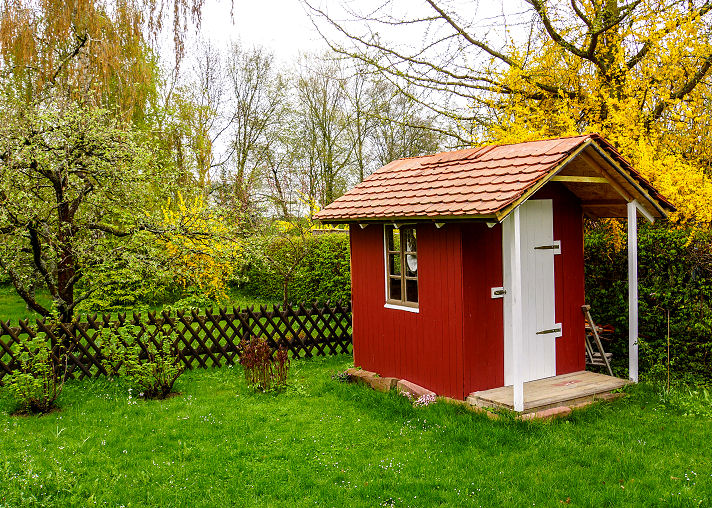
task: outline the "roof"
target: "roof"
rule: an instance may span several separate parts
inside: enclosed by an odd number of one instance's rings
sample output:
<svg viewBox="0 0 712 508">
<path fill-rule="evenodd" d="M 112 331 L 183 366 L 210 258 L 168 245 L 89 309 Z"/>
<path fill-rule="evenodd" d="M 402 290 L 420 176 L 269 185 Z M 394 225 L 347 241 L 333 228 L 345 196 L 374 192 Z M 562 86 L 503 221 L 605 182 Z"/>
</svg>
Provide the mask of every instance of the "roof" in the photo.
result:
<svg viewBox="0 0 712 508">
<path fill-rule="evenodd" d="M 607 157 L 608 163 L 628 174 L 624 176 L 629 183 L 640 190 L 658 211 L 657 216 L 665 216 L 665 210 L 670 211 L 676 209 L 663 197 L 599 134 L 542 140 L 506 145 L 493 145 L 396 160 L 383 167 L 318 213 L 315 217 L 324 222 L 350 222 L 362 220 L 428 219 L 503 218 L 527 193 L 552 177 L 584 148 L 592 145 Z"/>
</svg>

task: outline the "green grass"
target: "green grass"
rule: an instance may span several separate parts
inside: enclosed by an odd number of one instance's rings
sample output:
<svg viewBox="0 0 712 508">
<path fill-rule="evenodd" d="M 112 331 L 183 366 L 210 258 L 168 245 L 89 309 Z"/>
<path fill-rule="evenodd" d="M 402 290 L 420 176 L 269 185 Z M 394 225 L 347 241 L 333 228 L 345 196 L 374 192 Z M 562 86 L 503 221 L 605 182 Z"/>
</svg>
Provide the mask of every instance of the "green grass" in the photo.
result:
<svg viewBox="0 0 712 508">
<path fill-rule="evenodd" d="M 0 285 L 0 318 L 4 321 L 10 320 L 12 324 L 16 325 L 19 319 L 35 318 L 39 315 L 33 311 L 27 311 L 25 303 L 12 286 L 4 286 Z M 39 303 L 46 306 L 50 305 L 50 298 L 47 292 L 38 290 L 36 294 Z"/>
<path fill-rule="evenodd" d="M 666 406 L 649 386 L 635 386 L 629 397 L 575 412 L 569 419 L 550 423 L 523 423 L 508 418 L 498 421 L 443 403 L 415 410 L 401 397 L 331 380 L 330 374 L 347 366 L 352 359 L 344 356 L 293 362 L 291 387 L 278 395 L 249 392 L 238 367 L 188 372 L 175 385 L 182 395 L 161 402 L 131 399 L 125 385 L 104 379 L 68 383 L 59 401 L 63 410 L 40 417 L 9 416 L 10 401 L 0 400 L 0 506 L 71 505 L 150 506 L 559 506 L 562 502 L 577 506 L 710 506 L 712 498 L 712 424 L 708 418 L 685 416 L 674 407 Z"/>
<path fill-rule="evenodd" d="M 39 316 L 36 312 L 27 310 L 25 303 L 12 286 L 0 286 L 0 320 L 9 321 L 16 326 L 19 319 L 35 319 Z M 261 305 L 266 305 L 270 307 L 276 302 L 257 299 L 251 296 L 235 290 L 228 293 L 229 302 L 225 304 L 229 307 L 245 307 L 251 305 L 257 308 Z M 49 294 L 46 290 L 37 290 L 36 295 L 39 303 L 47 307 L 51 305 L 51 298 Z M 163 309 L 163 305 L 151 307 L 150 310 L 159 311 Z M 116 316 L 115 312 L 111 315 Z"/>
</svg>

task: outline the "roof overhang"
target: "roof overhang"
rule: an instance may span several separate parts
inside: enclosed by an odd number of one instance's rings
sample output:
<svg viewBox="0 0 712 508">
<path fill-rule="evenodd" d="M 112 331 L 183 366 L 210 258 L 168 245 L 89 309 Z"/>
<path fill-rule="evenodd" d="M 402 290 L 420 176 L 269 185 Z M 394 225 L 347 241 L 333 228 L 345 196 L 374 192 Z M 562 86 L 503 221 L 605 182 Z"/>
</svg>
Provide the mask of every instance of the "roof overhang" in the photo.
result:
<svg viewBox="0 0 712 508">
<path fill-rule="evenodd" d="M 580 199 L 581 205 L 585 215 L 592 218 L 627 218 L 626 204 L 634 201 L 641 215 L 651 222 L 657 219 L 663 219 L 667 217 L 665 206 L 657 199 L 653 197 L 638 175 L 625 168 L 595 139 L 588 139 L 557 166 L 515 200 L 497 213 L 497 220 L 501 221 L 518 206 L 530 198 L 547 183 L 559 182 Z"/>
</svg>

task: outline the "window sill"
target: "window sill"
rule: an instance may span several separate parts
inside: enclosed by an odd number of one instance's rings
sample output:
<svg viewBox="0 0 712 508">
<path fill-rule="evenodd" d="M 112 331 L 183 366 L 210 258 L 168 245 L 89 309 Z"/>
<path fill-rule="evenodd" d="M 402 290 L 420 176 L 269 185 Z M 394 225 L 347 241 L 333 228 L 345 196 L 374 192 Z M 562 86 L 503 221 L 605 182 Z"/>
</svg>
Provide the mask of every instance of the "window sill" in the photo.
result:
<svg viewBox="0 0 712 508">
<path fill-rule="evenodd" d="M 419 313 L 419 308 L 417 307 L 413 307 L 401 305 L 386 303 L 383 307 L 387 309 L 402 310 L 415 313 Z"/>
</svg>

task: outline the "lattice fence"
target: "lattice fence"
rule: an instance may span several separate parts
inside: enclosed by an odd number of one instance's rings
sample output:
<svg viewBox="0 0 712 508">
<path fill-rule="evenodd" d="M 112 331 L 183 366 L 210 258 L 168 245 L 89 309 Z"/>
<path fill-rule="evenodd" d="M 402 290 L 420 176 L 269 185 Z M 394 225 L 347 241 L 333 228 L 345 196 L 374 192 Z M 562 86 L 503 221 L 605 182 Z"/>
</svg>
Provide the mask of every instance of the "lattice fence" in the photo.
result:
<svg viewBox="0 0 712 508">
<path fill-rule="evenodd" d="M 175 332 L 175 346 L 179 356 L 188 369 L 218 367 L 237 363 L 242 350 L 241 342 L 255 336 L 265 338 L 274 350 L 283 344 L 294 358 L 333 355 L 351 352 L 351 304 L 329 303 L 325 304 L 300 304 L 294 307 L 282 308 L 277 305 L 271 311 L 263 306 L 256 310 L 252 307 L 201 311 L 149 312 L 146 316 L 136 313 L 129 317 L 121 313 L 114 319 L 108 315 L 81 316 L 72 323 L 51 325 L 39 319 L 32 325 L 20 319 L 18 327 L 0 320 L 0 386 L 4 376 L 18 367 L 17 346 L 23 339 L 32 338 L 43 332 L 55 345 L 66 344 L 69 379 L 106 375 L 101 348 L 102 337 L 106 334 L 115 334 L 119 327 L 130 327 L 142 348 L 155 339 L 160 330 L 167 334 Z"/>
</svg>

